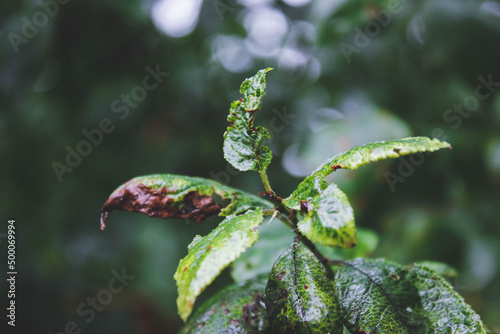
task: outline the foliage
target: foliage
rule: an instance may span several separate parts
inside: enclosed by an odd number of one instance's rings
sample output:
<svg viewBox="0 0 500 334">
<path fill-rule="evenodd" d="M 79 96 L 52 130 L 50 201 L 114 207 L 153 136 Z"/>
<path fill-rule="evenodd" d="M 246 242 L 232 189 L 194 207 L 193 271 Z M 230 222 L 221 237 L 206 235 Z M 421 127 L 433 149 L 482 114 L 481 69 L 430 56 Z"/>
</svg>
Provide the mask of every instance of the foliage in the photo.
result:
<svg viewBox="0 0 500 334">
<path fill-rule="evenodd" d="M 127 211 L 144 213 L 151 217 L 174 218 L 185 218 L 201 222 L 209 216 L 218 213 L 222 216 L 242 213 L 258 207 L 271 208 L 270 203 L 254 195 L 226 186 L 214 181 L 200 178 L 166 174 L 159 174 L 133 178 L 121 186 L 113 192 L 101 210 L 101 229 L 105 228 L 106 219 L 110 212 L 117 209 Z M 214 200 L 217 195 L 223 200 L 229 199 L 230 203 L 222 209 L 221 205 Z"/>
<path fill-rule="evenodd" d="M 174 277 L 177 282 L 179 294 L 177 302 L 181 318 L 185 321 L 190 314 L 197 296 L 217 277 L 222 270 L 237 258 L 258 239 L 257 226 L 261 224 L 263 219 L 262 210 L 260 209 L 254 212 L 250 210 L 243 214 L 239 215 L 233 215 L 228 217 L 206 237 L 197 236 L 188 247 L 188 255 L 180 261 L 177 271 Z"/>
<path fill-rule="evenodd" d="M 359 259 L 352 261 L 346 261 L 336 273 L 336 291 L 339 297 L 341 312 L 346 326 L 350 331 L 391 333 L 486 333 L 484 328 L 478 316 L 453 289 L 451 285 L 447 282 L 434 271 L 421 265 L 405 266 L 393 263 L 384 259 L 371 260 L 363 259 Z"/>
<path fill-rule="evenodd" d="M 270 274 L 265 293 L 265 303 L 267 307 L 271 333 L 285 333 L 289 332 L 302 333 L 342 333 L 342 325 L 338 299 L 333 286 L 326 274 L 325 269 L 311 251 L 304 247 L 296 239 L 289 249 L 282 253 L 275 263 Z"/>
<path fill-rule="evenodd" d="M 185 322 L 191 313 L 198 295 L 229 265 L 258 240 L 258 228 L 265 216 L 277 217 L 296 234 L 291 247 L 283 252 L 274 264 L 263 292 L 255 280 L 228 288 L 206 302 L 184 327 L 185 332 L 218 332 L 231 326 L 231 332 L 270 331 L 274 333 L 297 332 L 301 333 L 320 332 L 342 333 L 344 324 L 351 332 L 376 333 L 487 333 L 479 317 L 433 268 L 447 272 L 449 268 L 432 263 L 407 267 L 382 259 L 375 260 L 359 259 L 350 261 L 327 258 L 316 246 L 352 248 L 357 244 L 353 210 L 345 194 L 332 182 L 329 186 L 324 178 L 337 169 L 355 169 L 372 161 L 451 147 L 448 143 L 423 137 L 417 137 L 373 143 L 352 149 L 329 160 L 304 180 L 290 196 L 284 200 L 272 190 L 266 172 L 272 157 L 271 151 L 262 141 L 270 136 L 266 129 L 254 126 L 255 113 L 259 110 L 266 86 L 265 78 L 268 68 L 245 80 L 239 89 L 244 97 L 232 103 L 228 120 L 230 124 L 224 136 L 224 154 L 227 161 L 241 171 L 258 171 L 266 191 L 258 194 L 267 201 L 207 180 L 165 174 L 133 179 L 117 189 L 103 207 L 104 219 L 111 209 L 142 212 L 152 216 L 179 217 L 201 221 L 211 214 L 218 213 L 226 218 L 206 237 L 197 236 L 189 246 L 187 256 L 180 261 L 175 277 L 178 288 L 178 311 Z M 213 198 L 214 194 L 233 200 L 224 207 Z M 224 301 L 233 293 L 237 296 L 229 302 Z"/>
<path fill-rule="evenodd" d="M 233 102 L 227 120 L 232 123 L 227 129 L 224 135 L 224 155 L 226 160 L 237 169 L 241 171 L 265 171 L 273 158 L 269 147 L 262 145 L 263 140 L 270 137 L 268 130 L 262 127 L 255 127 L 254 124 L 255 113 L 260 110 L 261 100 L 265 93 L 266 84 L 265 75 L 270 69 L 266 69 L 258 72 L 255 76 L 244 81 L 239 91 L 244 95 L 240 100 Z"/>
<path fill-rule="evenodd" d="M 221 218 L 214 216 L 201 224 L 159 219 L 121 212 L 111 213 L 106 234 L 94 228 L 102 204 L 116 186 L 140 174 L 171 173 L 205 177 L 256 194 L 260 185 L 252 173 L 236 173 L 222 157 L 221 144 L 230 102 L 237 99 L 240 82 L 266 66 L 276 68 L 268 78 L 268 89 L 256 124 L 270 128 L 274 158 L 267 171 L 274 190 L 287 197 L 299 182 L 326 159 L 363 143 L 422 135 L 451 142 L 456 153 L 434 153 L 393 191 L 384 180 L 385 173 L 397 173 L 401 161 L 413 162 L 420 154 L 374 163 L 354 171 L 338 171 L 327 178 L 347 194 L 355 211 L 358 243 L 353 249 L 321 248 L 333 258 L 380 257 L 407 264 L 423 259 L 445 262 L 460 270 L 460 278 L 452 280 L 455 287 L 490 326 L 500 333 L 500 257 L 498 209 L 500 205 L 500 90 L 496 87 L 478 89 L 489 98 L 472 104 L 480 77 L 500 82 L 500 24 L 498 6 L 494 1 L 324 1 L 212 1 L 199 6 L 194 31 L 183 37 L 169 37 L 151 20 L 151 5 L 165 1 L 60 1 L 43 3 L 23 0 L 1 2 L 0 85 L 0 136 L 2 216 L 19 218 L 20 246 L 20 272 L 24 272 L 22 284 L 31 290 L 16 297 L 19 305 L 35 305 L 24 313 L 18 329 L 22 332 L 63 332 L 65 323 L 74 318 L 85 332 L 150 333 L 176 331 L 184 324 L 176 312 L 177 289 L 172 275 L 195 234 L 207 235 Z M 80 302 L 109 280 L 109 270 L 125 265 L 138 278 L 88 324 L 74 312 Z M 75 150 L 79 141 L 88 140 L 81 130 L 94 132 L 102 118 L 110 118 L 116 127 L 60 183 L 50 165 L 54 160 L 65 164 L 66 145 Z M 157 66 L 171 75 L 139 102 L 140 91 L 134 90 L 127 119 L 111 110 L 112 102 L 142 83 L 146 66 Z M 200 303 L 230 281 L 234 271 L 227 269 L 199 298 Z M 378 247 L 363 255 L 360 228 L 378 236 Z M 260 225 L 259 240 L 234 263 L 256 251 L 268 230 L 284 224 Z M 357 48 L 348 63 L 340 48 L 343 42 Z M 21 37 L 18 53 L 12 49 L 11 33 Z M 274 118 L 286 110 L 289 122 Z M 143 330 L 154 321 L 156 328 Z M 65 298 L 73 290 L 76 298 Z"/>
<path fill-rule="evenodd" d="M 267 275 L 251 279 L 239 284 L 234 284 L 227 287 L 220 291 L 201 306 L 189 319 L 180 333 L 201 333 L 206 332 L 218 333 L 223 329 L 228 332 L 233 333 L 237 333 L 242 332 L 249 333 L 262 331 L 268 327 L 266 311 L 262 301 L 264 291 L 267 281 Z"/>
</svg>

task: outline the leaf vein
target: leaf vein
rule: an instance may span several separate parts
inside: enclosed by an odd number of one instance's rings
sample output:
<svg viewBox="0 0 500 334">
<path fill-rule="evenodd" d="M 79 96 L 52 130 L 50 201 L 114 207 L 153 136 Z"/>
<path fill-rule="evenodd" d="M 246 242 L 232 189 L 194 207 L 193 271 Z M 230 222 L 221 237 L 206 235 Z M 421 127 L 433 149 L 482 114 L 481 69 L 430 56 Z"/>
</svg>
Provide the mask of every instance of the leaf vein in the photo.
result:
<svg viewBox="0 0 500 334">
<path fill-rule="evenodd" d="M 350 263 L 346 263 L 344 264 L 358 271 L 364 275 L 373 285 L 377 287 L 386 298 L 390 304 L 390 305 L 395 311 L 395 313 L 404 326 L 408 328 L 408 324 L 404 318 L 398 310 L 397 306 L 391 298 L 389 294 L 384 290 L 382 284 L 378 282 L 378 281 L 374 279 L 366 272 Z"/>
</svg>

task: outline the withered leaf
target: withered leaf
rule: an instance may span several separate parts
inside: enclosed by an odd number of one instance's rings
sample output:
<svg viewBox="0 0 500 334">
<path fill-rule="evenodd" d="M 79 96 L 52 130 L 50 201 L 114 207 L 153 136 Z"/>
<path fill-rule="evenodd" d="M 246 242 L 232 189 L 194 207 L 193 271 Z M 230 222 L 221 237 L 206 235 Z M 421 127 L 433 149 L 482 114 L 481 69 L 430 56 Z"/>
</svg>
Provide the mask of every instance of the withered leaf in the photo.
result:
<svg viewBox="0 0 500 334">
<path fill-rule="evenodd" d="M 224 216 L 246 212 L 250 209 L 260 208 L 274 208 L 271 203 L 254 195 L 223 185 L 215 181 L 196 177 L 191 177 L 169 174 L 158 174 L 133 178 L 115 190 L 105 203 L 101 210 L 101 229 L 105 229 L 105 223 L 110 212 L 116 210 L 144 213 L 150 217 L 175 218 L 194 220 L 200 222 L 210 216 L 218 214 Z M 217 196 L 222 199 L 229 199 L 230 203 L 226 206 L 219 200 L 213 198 Z"/>
</svg>

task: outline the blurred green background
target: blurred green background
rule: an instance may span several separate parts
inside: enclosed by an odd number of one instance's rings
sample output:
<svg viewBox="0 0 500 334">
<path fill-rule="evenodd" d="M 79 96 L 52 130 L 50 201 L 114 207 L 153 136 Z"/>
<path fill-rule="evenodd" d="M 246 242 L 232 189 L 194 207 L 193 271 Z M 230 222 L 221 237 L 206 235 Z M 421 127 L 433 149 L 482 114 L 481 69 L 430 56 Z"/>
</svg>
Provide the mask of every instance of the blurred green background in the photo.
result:
<svg viewBox="0 0 500 334">
<path fill-rule="evenodd" d="M 176 290 L 173 274 L 193 235 L 206 233 L 220 221 L 215 217 L 200 224 L 174 220 L 150 219 L 143 215 L 118 212 L 111 214 L 106 231 L 99 231 L 100 207 L 115 188 L 134 176 L 155 173 L 173 173 L 212 178 L 254 192 L 262 191 L 257 173 L 236 173 L 226 165 L 222 152 L 222 135 L 230 102 L 239 98 L 239 83 L 263 67 L 276 68 L 268 74 L 268 91 L 256 124 L 271 127 L 274 158 L 268 174 L 276 192 L 286 197 L 303 177 L 328 157 L 360 144 L 418 134 L 448 140 L 454 148 L 426 156 L 379 162 L 352 172 L 338 171 L 333 180 L 349 195 L 359 226 L 376 232 L 381 240 L 372 255 L 406 263 L 422 260 L 443 261 L 455 267 L 461 275 L 455 286 L 492 330 L 500 331 L 500 232 L 500 2 L 467 0 L 418 1 L 316 0 L 183 0 L 134 1 L 102 0 L 1 1 L 0 5 L 0 186 L 1 252 L 6 260 L 7 219 L 17 219 L 17 333 L 62 333 L 80 329 L 82 333 L 175 333 L 182 324 L 175 308 Z M 120 293 L 107 293 L 114 270 L 132 276 Z M 226 272 L 205 294 L 204 298 L 225 284 L 229 277 Z M 92 317 L 89 304 L 97 298 L 106 301 Z M 67 164 L 68 149 L 82 152 L 81 161 L 73 156 Z M 3 305 L 7 305 L 5 278 L 0 285 Z M 91 145 L 84 133 L 95 134 Z M 101 136 L 95 130 L 102 126 L 107 132 Z M 152 71 L 158 75 L 145 78 Z"/>
</svg>

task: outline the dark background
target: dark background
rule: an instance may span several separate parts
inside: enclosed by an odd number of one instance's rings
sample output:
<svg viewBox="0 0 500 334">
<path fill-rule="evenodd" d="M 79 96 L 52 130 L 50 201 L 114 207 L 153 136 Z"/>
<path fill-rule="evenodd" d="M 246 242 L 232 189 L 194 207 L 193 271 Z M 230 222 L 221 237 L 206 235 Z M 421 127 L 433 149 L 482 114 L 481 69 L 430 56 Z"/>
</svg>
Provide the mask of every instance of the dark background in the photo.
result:
<svg viewBox="0 0 500 334">
<path fill-rule="evenodd" d="M 268 174 L 275 190 L 286 197 L 305 174 L 335 154 L 364 143 L 413 135 L 437 136 L 450 142 L 454 150 L 444 150 L 422 158 L 379 162 L 352 172 L 338 171 L 334 179 L 349 196 L 356 213 L 357 225 L 379 233 L 379 245 L 372 255 L 406 263 L 427 259 L 445 262 L 455 267 L 461 275 L 455 286 L 491 329 L 500 331 L 499 219 L 500 197 L 500 95 L 495 84 L 479 89 L 482 99 L 475 96 L 482 79 L 500 83 L 500 2 L 451 0 L 433 1 L 332 1 L 306 0 L 272 1 L 196 0 L 176 1 L 54 0 L 50 1 L 1 1 L 0 12 L 0 235 L 2 258 L 6 258 L 7 219 L 15 219 L 17 248 L 16 332 L 56 333 L 73 331 L 75 325 L 84 333 L 175 333 L 182 324 L 175 308 L 176 289 L 173 274 L 194 234 L 205 234 L 218 223 L 217 217 L 200 224 L 174 220 L 151 219 L 139 214 L 113 213 L 104 232 L 99 229 L 100 207 L 115 188 L 134 176 L 155 173 L 176 173 L 217 179 L 253 192 L 263 191 L 256 173 L 229 174 L 222 152 L 222 136 L 230 103 L 239 97 L 239 84 L 264 66 L 276 68 L 268 74 L 268 91 L 256 124 L 271 127 L 274 158 Z M 92 318 L 77 313 L 78 306 L 106 290 L 115 270 L 135 277 Z M 157 67 L 169 75 L 151 91 L 141 90 L 144 76 Z M 66 165 L 67 148 L 77 150 L 78 145 L 86 153 L 58 178 L 53 166 Z M 97 145 L 85 146 L 85 131 L 97 130 L 102 119 L 109 119 L 113 130 L 94 138 Z M 227 272 L 204 294 L 208 295 L 228 281 Z M 6 307 L 6 285 L 3 277 L 0 291 Z M 400 174 L 399 182 L 389 183 L 386 177 Z"/>
</svg>

